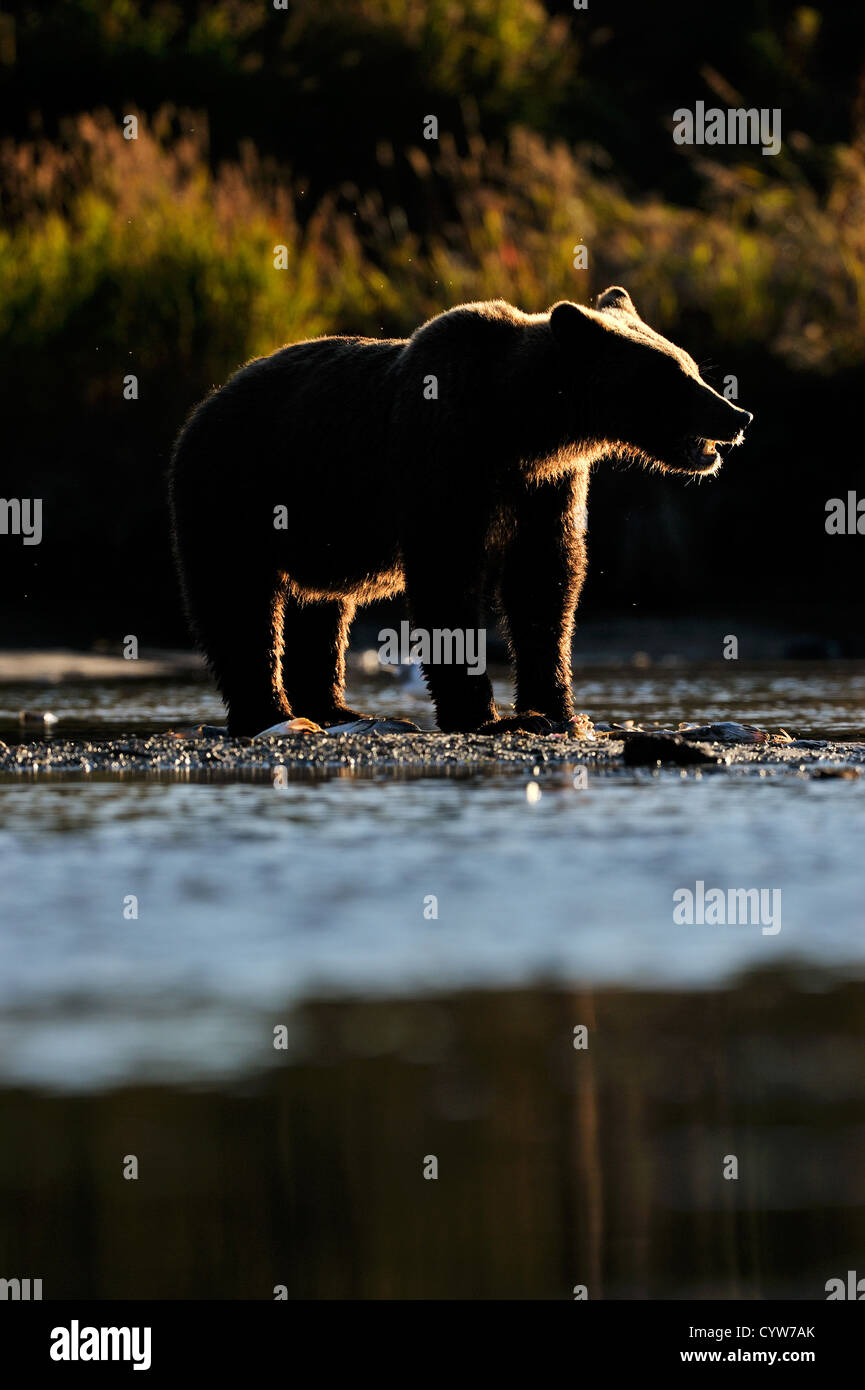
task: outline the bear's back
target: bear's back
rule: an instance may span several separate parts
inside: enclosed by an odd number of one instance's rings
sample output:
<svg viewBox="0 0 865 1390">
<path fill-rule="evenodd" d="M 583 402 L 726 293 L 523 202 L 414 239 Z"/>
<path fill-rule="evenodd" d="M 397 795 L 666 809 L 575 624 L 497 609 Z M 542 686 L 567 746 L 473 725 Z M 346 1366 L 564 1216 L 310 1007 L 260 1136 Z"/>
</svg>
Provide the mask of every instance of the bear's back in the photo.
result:
<svg viewBox="0 0 865 1390">
<path fill-rule="evenodd" d="M 327 337 L 290 345 L 247 364 L 230 379 L 219 394 L 222 408 L 233 415 L 235 407 L 244 412 L 254 408 L 260 428 L 274 430 L 277 438 L 285 440 L 312 427 L 317 436 L 333 427 L 345 441 L 345 430 L 359 428 L 374 429 L 377 416 L 386 417 L 392 393 L 391 370 L 404 345 L 402 340 L 385 340 L 348 337 Z"/>
<path fill-rule="evenodd" d="M 391 369 L 403 347 L 402 341 L 339 337 L 329 337 L 290 345 L 246 364 L 199 405 L 190 418 L 182 434 L 175 465 L 191 479 L 194 474 L 211 486 L 239 486 L 237 463 L 241 457 L 248 482 L 259 475 L 291 472 L 299 482 L 315 473 L 318 486 L 333 474 L 333 461 L 347 454 L 366 455 L 380 463 L 385 443 L 393 390 Z"/>
</svg>

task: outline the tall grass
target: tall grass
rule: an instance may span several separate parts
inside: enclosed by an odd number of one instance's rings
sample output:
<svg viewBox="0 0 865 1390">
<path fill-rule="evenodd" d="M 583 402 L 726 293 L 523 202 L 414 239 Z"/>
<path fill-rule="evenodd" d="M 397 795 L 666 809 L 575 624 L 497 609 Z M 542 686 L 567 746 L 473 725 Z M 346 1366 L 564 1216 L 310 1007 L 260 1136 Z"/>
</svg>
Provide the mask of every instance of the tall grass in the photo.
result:
<svg viewBox="0 0 865 1390">
<path fill-rule="evenodd" d="M 646 317 L 671 329 L 681 319 L 711 324 L 712 338 L 729 348 L 757 345 L 796 366 L 828 372 L 865 359 L 865 150 L 859 145 L 837 149 L 822 196 L 789 169 L 783 181 L 750 168 L 702 164 L 704 191 L 700 208 L 676 208 L 657 197 L 627 198 L 597 152 L 572 149 L 517 127 L 506 148 L 475 138 L 463 154 L 446 135 L 433 147 L 409 151 L 419 206 L 445 189 L 447 210 L 421 230 L 380 195 L 344 187 L 307 209 L 304 190 L 247 147 L 240 160 L 211 171 L 205 118 L 165 109 L 131 141 L 106 112 L 69 120 L 60 141 L 0 145 L 0 187 L 5 224 L 0 233 L 0 361 L 17 376 L 33 369 L 34 359 L 55 361 L 66 374 L 81 371 L 84 393 L 100 393 L 100 366 L 129 356 L 143 370 L 217 382 L 240 361 L 291 340 L 327 332 L 402 333 L 449 305 L 473 298 L 504 297 L 532 311 L 564 297 L 585 301 L 607 282 L 623 281 Z M 589 270 L 573 269 L 574 246 L 588 247 Z M 274 247 L 287 247 L 287 269 L 274 269 Z M 392 153 L 380 148 L 383 173 Z"/>
</svg>

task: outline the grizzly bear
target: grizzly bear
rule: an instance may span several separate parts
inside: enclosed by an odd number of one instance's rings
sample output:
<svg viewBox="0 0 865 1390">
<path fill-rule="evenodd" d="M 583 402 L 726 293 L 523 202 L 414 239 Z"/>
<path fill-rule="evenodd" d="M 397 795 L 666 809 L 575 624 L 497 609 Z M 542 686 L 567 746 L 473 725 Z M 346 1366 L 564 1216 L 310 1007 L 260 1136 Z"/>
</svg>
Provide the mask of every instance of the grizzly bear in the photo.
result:
<svg viewBox="0 0 865 1390">
<path fill-rule="evenodd" d="M 752 416 L 704 383 L 692 357 L 644 323 L 624 288 L 612 287 L 599 296 L 594 310 L 564 300 L 543 313 L 525 313 L 502 301 L 465 304 L 436 316 L 405 339 L 326 337 L 291 345 L 247 364 L 194 410 L 176 442 L 169 471 L 173 542 L 188 618 L 227 705 L 229 734 L 249 736 L 296 715 L 326 726 L 362 717 L 344 705 L 345 648 L 356 606 L 405 592 L 414 630 L 479 630 L 485 596 L 491 592 L 502 617 L 515 670 L 517 714 L 499 719 L 489 678 L 457 661 L 429 663 L 422 668 L 441 731 L 547 731 L 572 719 L 571 642 L 575 610 L 586 570 L 585 515 L 590 465 L 610 454 L 676 473 L 712 475 L 721 465 L 718 443 L 738 443 Z"/>
</svg>

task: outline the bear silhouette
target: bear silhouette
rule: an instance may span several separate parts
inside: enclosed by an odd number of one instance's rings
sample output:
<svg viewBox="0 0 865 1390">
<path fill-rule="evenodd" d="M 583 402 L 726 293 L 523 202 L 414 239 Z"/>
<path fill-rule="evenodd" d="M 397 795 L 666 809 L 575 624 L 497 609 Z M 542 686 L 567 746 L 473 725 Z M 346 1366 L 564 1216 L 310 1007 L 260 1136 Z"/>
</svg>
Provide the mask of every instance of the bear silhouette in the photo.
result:
<svg viewBox="0 0 865 1390">
<path fill-rule="evenodd" d="M 712 474 L 722 465 L 718 443 L 738 443 L 752 416 L 704 383 L 692 357 L 644 323 L 624 288 L 611 287 L 589 309 L 564 300 L 545 313 L 528 314 L 500 300 L 463 305 L 432 318 L 406 339 L 326 337 L 291 345 L 248 363 L 193 411 L 174 446 L 169 478 L 174 550 L 189 622 L 227 705 L 229 734 L 250 735 L 297 715 L 326 726 L 361 717 L 344 704 L 345 654 L 350 624 L 358 605 L 405 592 L 414 629 L 465 633 L 481 627 L 484 595 L 492 589 L 507 635 L 516 681 L 516 715 L 498 719 L 489 678 L 458 661 L 425 663 L 423 671 L 441 730 L 495 732 L 513 729 L 541 732 L 572 717 L 571 644 L 574 615 L 586 570 L 585 517 L 590 465 L 613 453 L 674 473 Z"/>
</svg>

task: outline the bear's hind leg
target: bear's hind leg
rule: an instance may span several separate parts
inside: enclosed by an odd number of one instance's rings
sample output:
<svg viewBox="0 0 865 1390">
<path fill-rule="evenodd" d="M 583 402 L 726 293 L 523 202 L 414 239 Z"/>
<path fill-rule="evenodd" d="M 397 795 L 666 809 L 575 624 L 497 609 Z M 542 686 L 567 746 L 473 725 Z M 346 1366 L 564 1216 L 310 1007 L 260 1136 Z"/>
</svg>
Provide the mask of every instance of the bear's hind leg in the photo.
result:
<svg viewBox="0 0 865 1390">
<path fill-rule="evenodd" d="M 345 705 L 345 656 L 350 626 L 356 609 L 352 599 L 316 600 L 300 600 L 290 592 L 286 595 L 283 613 L 282 685 L 295 715 L 307 718 L 325 727 L 365 717 Z"/>
<path fill-rule="evenodd" d="M 196 637 L 227 707 L 230 736 L 252 736 L 294 716 L 281 685 L 282 614 L 285 597 L 285 577 L 281 573 L 257 571 L 239 577 L 206 573 L 193 580 L 187 570 L 184 586 L 187 610 Z"/>
</svg>

